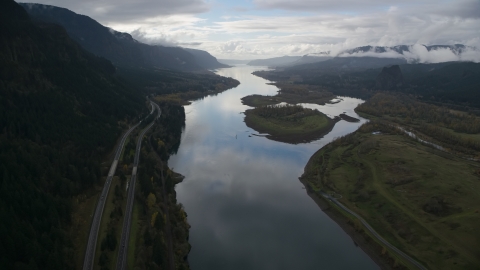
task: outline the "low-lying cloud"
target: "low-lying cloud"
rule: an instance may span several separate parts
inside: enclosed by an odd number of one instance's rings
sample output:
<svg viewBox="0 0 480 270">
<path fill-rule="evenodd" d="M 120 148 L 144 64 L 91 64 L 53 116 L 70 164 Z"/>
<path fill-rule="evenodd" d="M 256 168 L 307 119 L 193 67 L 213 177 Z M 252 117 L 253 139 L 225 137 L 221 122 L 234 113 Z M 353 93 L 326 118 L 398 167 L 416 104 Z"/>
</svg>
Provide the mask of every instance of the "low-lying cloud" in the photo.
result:
<svg viewBox="0 0 480 270">
<path fill-rule="evenodd" d="M 456 61 L 465 61 L 480 62 L 480 52 L 477 48 L 469 47 L 459 50 L 455 50 L 454 47 L 436 48 L 428 50 L 426 46 L 419 44 L 415 44 L 408 46 L 408 50 L 399 52 L 391 48 L 386 48 L 385 52 L 376 52 L 376 48 L 374 47 L 367 51 L 357 52 L 341 52 L 336 55 L 339 57 L 366 57 L 389 58 L 395 58 L 404 59 L 411 63 L 436 63 Z"/>
<path fill-rule="evenodd" d="M 266 58 L 287 55 L 302 55 L 330 51 L 334 55 L 356 47 L 368 45 L 377 46 L 392 46 L 406 44 L 423 44 L 427 45 L 442 44 L 462 44 L 480 49 L 480 0 L 408 0 L 404 1 L 382 0 L 368 0 L 364 1 L 346 0 L 331 1 L 321 0 L 253 0 L 243 4 L 241 11 L 218 1 L 198 0 L 142 0 L 134 2 L 130 0 L 36 0 L 42 3 L 61 6 L 91 17 L 101 23 L 118 31 L 131 33 L 137 40 L 150 44 L 160 44 L 168 46 L 185 46 L 206 50 L 218 58 L 229 59 L 239 59 Z M 478 51 L 468 50 L 456 55 L 441 49 L 424 52 L 422 48 L 413 46 L 409 55 L 389 52 L 379 55 L 371 51 L 363 54 L 379 57 L 390 57 L 407 58 L 411 61 L 424 62 L 449 61 L 453 59 L 478 61 Z"/>
</svg>

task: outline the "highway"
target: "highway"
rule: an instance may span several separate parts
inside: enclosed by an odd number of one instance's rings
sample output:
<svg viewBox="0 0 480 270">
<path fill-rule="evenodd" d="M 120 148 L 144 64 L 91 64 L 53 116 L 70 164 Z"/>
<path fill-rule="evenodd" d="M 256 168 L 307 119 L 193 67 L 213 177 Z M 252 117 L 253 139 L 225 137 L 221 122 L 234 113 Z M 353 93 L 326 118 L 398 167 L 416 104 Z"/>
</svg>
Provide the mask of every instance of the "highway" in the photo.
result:
<svg viewBox="0 0 480 270">
<path fill-rule="evenodd" d="M 120 156 L 126 140 L 129 135 L 140 123 L 138 123 L 129 129 L 123 136 L 116 150 L 116 153 L 112 164 L 109 171 L 108 175 L 95 211 L 87 244 L 84 261 L 83 268 L 85 270 L 89 270 L 93 269 L 94 260 L 99 228 L 104 209 L 106 198 L 108 194 L 111 184 L 111 182 L 116 170 Z"/>
<path fill-rule="evenodd" d="M 138 138 L 137 143 L 131 179 L 128 184 L 128 191 L 127 203 L 124 216 L 124 221 L 117 260 L 117 269 L 125 270 L 127 266 L 128 245 L 129 241 L 130 230 L 131 224 L 131 217 L 132 213 L 135 194 L 135 185 L 136 181 L 137 169 L 139 162 L 139 158 L 141 150 L 141 143 L 144 136 L 147 131 L 152 127 L 155 122 L 155 119 L 142 131 Z M 156 119 L 161 116 L 161 112 L 159 106 L 151 101 L 151 105 L 155 106 L 158 112 Z"/>
<path fill-rule="evenodd" d="M 336 200 L 336 199 L 325 193 L 320 191 L 321 195 L 326 198 L 345 211 L 356 217 L 378 240 L 402 257 L 408 261 L 413 265 L 414 265 L 419 269 L 425 270 L 428 268 L 426 268 L 421 264 L 420 263 L 391 244 L 377 233 L 364 219 L 357 214 L 346 207 L 341 203 Z"/>
</svg>

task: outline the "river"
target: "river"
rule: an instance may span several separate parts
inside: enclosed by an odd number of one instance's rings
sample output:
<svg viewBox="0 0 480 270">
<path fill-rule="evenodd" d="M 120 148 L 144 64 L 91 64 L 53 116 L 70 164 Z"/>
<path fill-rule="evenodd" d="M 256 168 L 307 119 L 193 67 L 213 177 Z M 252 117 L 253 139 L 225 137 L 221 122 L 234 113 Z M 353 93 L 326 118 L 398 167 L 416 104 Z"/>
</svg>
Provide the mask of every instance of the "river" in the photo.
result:
<svg viewBox="0 0 480 270">
<path fill-rule="evenodd" d="M 178 201 L 184 205 L 191 226 L 189 243 L 193 246 L 188 258 L 192 270 L 241 269 L 375 269 L 379 268 L 352 240 L 343 230 L 322 211 L 308 195 L 298 179 L 310 157 L 321 147 L 335 138 L 355 131 L 365 121 L 352 110 L 363 100 L 342 97 L 340 102 L 323 106 L 310 105 L 333 117 L 345 112 L 349 115 L 361 119 L 360 123 L 338 122 L 332 131 L 320 140 L 305 144 L 293 145 L 272 141 L 264 137 L 251 136 L 257 132 L 245 126 L 243 112 L 250 107 L 242 104 L 240 98 L 252 94 L 275 95 L 279 88 L 265 83 L 269 82 L 250 73 L 261 68 L 244 66 L 218 70 L 217 74 L 239 80 L 241 84 L 234 89 L 196 101 L 186 107 L 186 124 L 178 153 L 170 158 L 169 166 L 186 177 L 184 181 L 176 186 Z"/>
</svg>

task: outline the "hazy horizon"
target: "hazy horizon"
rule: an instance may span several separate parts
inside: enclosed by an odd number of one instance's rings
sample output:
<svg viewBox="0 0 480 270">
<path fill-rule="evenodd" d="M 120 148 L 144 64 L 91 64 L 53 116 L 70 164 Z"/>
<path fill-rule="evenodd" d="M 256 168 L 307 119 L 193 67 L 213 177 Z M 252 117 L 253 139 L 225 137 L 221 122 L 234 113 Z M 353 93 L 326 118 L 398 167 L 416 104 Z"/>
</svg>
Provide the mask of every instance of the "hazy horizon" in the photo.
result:
<svg viewBox="0 0 480 270">
<path fill-rule="evenodd" d="M 219 59 L 258 59 L 285 56 L 283 55 L 297 56 L 328 51 L 335 55 L 344 50 L 366 45 L 377 46 L 416 45 L 445 45 L 462 44 L 473 47 L 480 47 L 480 0 L 439 1 L 426 0 L 418 1 L 388 1 L 370 0 L 361 2 L 349 0 L 329 1 L 299 0 L 294 2 L 283 0 L 220 1 L 198 0 L 161 1 L 147 0 L 133 2 L 126 0 L 80 1 L 38 0 L 34 3 L 63 7 L 79 14 L 86 15 L 117 31 L 130 33 L 134 38 L 144 43 L 200 49 L 207 51 Z M 480 56 L 477 50 L 474 54 L 460 60 L 480 61 Z M 440 59 L 453 59 L 451 55 L 441 54 Z"/>
</svg>

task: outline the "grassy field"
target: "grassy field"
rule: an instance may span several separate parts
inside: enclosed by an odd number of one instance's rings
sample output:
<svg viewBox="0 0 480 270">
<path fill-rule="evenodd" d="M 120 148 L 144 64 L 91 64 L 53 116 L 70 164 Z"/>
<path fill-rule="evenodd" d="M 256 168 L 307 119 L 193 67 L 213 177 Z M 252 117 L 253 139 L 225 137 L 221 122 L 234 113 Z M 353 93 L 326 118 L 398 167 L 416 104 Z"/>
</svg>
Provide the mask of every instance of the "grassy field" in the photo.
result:
<svg viewBox="0 0 480 270">
<path fill-rule="evenodd" d="M 478 269 L 480 265 L 480 232 L 476 229 L 480 221 L 480 169 L 478 164 L 448 153 L 439 151 L 423 145 L 407 136 L 398 133 L 387 127 L 381 134 L 373 135 L 371 131 L 381 130 L 382 126 L 371 123 L 355 133 L 328 145 L 316 153 L 308 163 L 303 178 L 315 190 L 322 190 L 333 193 L 340 197 L 339 201 L 362 216 L 387 240 L 431 269 Z"/>
<path fill-rule="evenodd" d="M 245 113 L 245 122 L 247 126 L 261 133 L 269 133 L 267 137 L 275 140 L 294 143 L 317 139 L 330 131 L 338 119 L 332 120 L 324 114 L 316 110 L 302 108 L 301 111 L 290 114 L 278 116 L 271 115 L 269 116 L 265 116 L 257 112 L 259 108 L 251 110 L 247 110 Z"/>
</svg>

